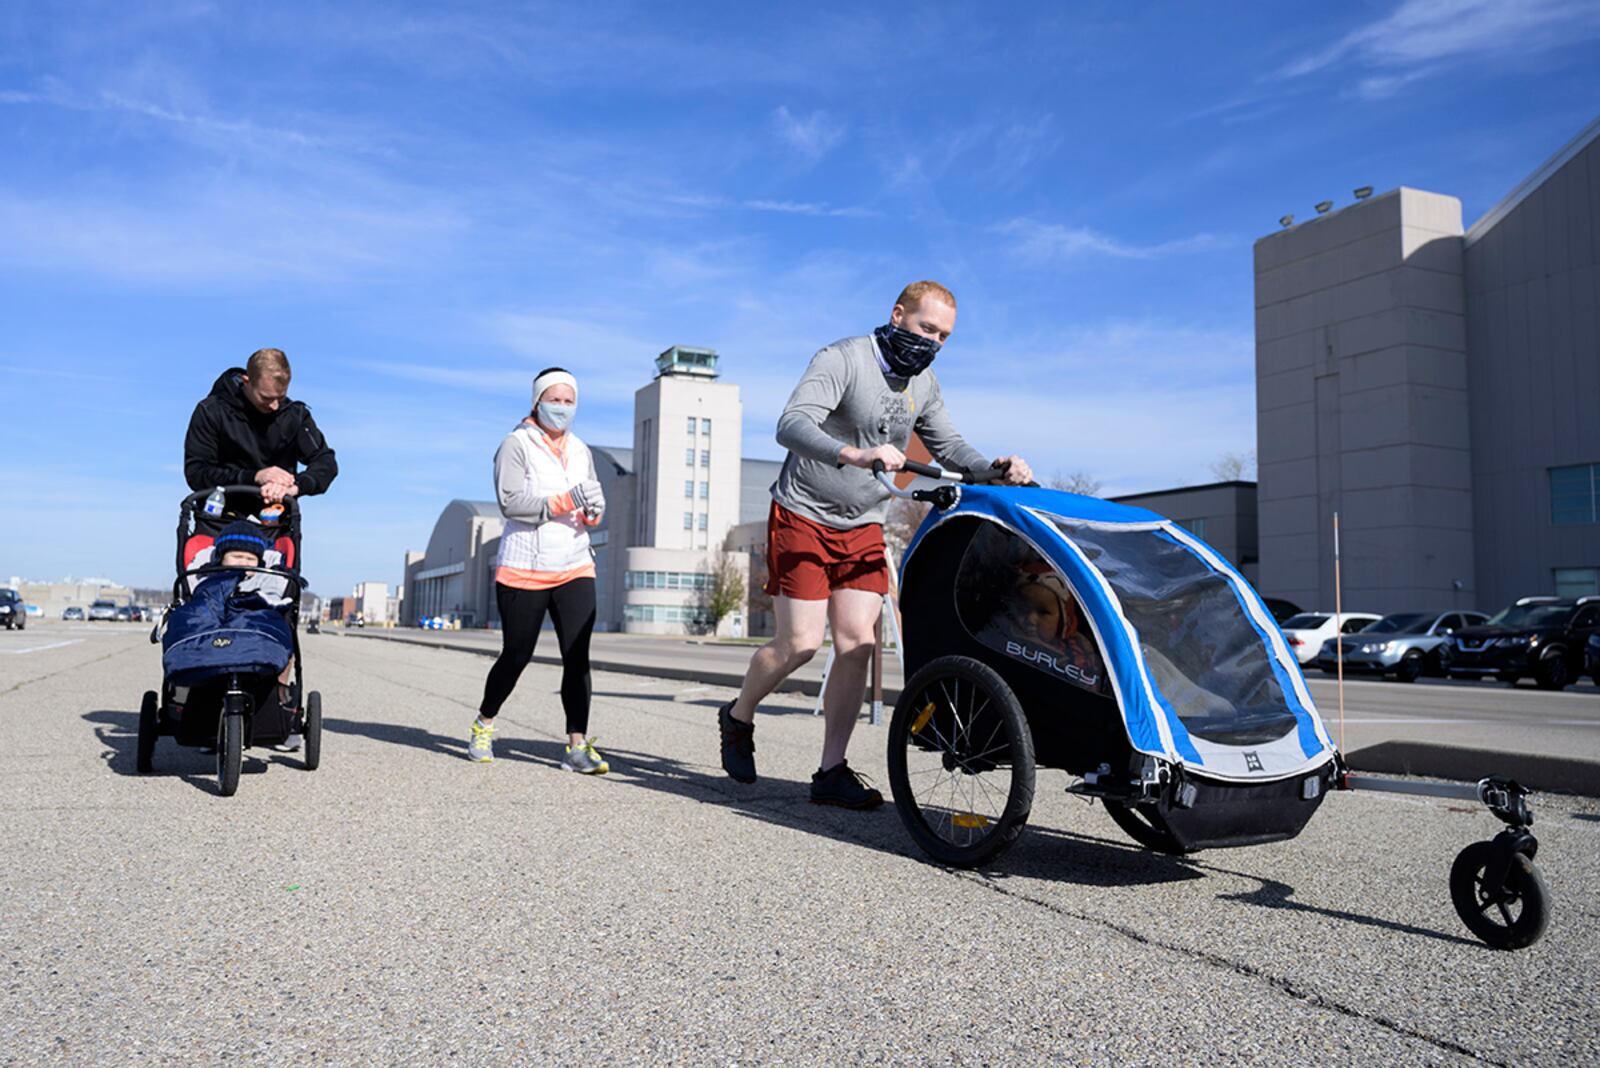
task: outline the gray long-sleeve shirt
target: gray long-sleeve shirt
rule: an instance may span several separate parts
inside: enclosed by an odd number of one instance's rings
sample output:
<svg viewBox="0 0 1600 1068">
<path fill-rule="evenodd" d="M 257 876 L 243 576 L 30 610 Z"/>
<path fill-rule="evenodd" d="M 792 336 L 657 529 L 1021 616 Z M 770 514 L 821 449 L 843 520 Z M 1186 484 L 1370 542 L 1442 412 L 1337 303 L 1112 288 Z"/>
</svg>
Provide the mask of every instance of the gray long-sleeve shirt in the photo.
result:
<svg viewBox="0 0 1600 1068">
<path fill-rule="evenodd" d="M 815 354 L 778 421 L 777 442 L 790 450 L 771 493 L 782 507 L 831 528 L 848 529 L 885 521 L 889 495 L 867 469 L 839 465 L 838 454 L 845 445 L 865 449 L 886 443 L 904 450 L 914 429 L 935 459 L 950 469 L 987 468 L 989 460 L 963 440 L 952 425 L 937 380 L 930 369 L 907 380 L 888 375 L 880 364 L 874 338 L 867 336 L 841 339 Z"/>
</svg>

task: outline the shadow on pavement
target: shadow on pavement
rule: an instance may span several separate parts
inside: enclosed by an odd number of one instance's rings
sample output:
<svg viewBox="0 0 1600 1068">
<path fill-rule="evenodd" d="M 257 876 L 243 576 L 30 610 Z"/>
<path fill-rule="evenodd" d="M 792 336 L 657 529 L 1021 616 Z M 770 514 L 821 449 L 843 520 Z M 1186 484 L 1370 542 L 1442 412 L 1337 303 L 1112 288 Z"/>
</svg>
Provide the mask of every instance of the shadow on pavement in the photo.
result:
<svg viewBox="0 0 1600 1068">
<path fill-rule="evenodd" d="M 1219 900 L 1236 901 L 1265 908 L 1304 912 L 1350 923 L 1482 949 L 1491 949 L 1481 942 L 1454 934 L 1348 911 L 1315 906 L 1291 900 L 1295 890 L 1289 884 L 1223 868 L 1204 865 L 1209 870 L 1259 882 L 1261 887 L 1247 892 L 1217 895 Z"/>
<path fill-rule="evenodd" d="M 217 763 L 215 755 L 199 748 L 180 746 L 170 736 L 157 740 L 153 761 L 153 770 L 147 775 L 137 772 L 137 750 L 138 712 L 96 709 L 81 717 L 95 726 L 95 737 L 108 749 L 102 756 L 110 770 L 120 775 L 138 778 L 177 777 L 203 792 L 213 794 L 217 792 Z M 300 769 L 300 762 L 283 755 L 246 750 L 241 763 L 241 776 L 260 774 L 275 763 Z"/>
<path fill-rule="evenodd" d="M 926 859 L 908 836 L 890 800 L 881 808 L 870 812 L 853 812 L 809 803 L 809 783 L 766 777 L 746 787 L 717 772 L 710 774 L 679 761 L 631 751 L 606 748 L 612 763 L 611 777 L 633 785 L 732 809 L 743 816 L 938 866 Z M 1011 877 L 1039 878 L 1092 886 L 1131 886 L 1203 878 L 1184 861 L 1105 841 L 1030 826 L 1019 843 L 993 865 L 973 873 L 985 879 L 1001 880 Z"/>
<path fill-rule="evenodd" d="M 355 721 L 344 719 L 324 719 L 324 730 L 335 733 L 368 738 L 380 742 L 418 749 L 465 761 L 467 753 L 466 725 L 461 736 L 446 736 L 421 728 L 374 721 Z M 556 766 L 565 754 L 565 743 L 553 740 L 518 736 L 502 732 L 494 737 L 495 760 L 509 759 Z"/>
<path fill-rule="evenodd" d="M 1017 844 L 992 865 L 971 874 L 998 887 L 1011 878 L 1026 878 L 1103 888 L 1146 886 L 1206 879 L 1210 872 L 1260 882 L 1260 890 L 1217 897 L 1260 907 L 1309 912 L 1345 922 L 1475 947 L 1480 943 L 1456 935 L 1349 911 L 1314 906 L 1291 900 L 1296 890 L 1289 884 L 1210 865 L 1191 857 L 1178 857 L 1151 852 L 1137 845 L 1030 825 Z M 909 839 L 890 801 L 877 811 L 860 813 L 809 805 L 808 783 L 766 778 L 749 787 L 676 760 L 630 751 L 607 748 L 612 764 L 611 777 L 635 786 L 725 807 L 752 819 L 929 863 Z"/>
</svg>

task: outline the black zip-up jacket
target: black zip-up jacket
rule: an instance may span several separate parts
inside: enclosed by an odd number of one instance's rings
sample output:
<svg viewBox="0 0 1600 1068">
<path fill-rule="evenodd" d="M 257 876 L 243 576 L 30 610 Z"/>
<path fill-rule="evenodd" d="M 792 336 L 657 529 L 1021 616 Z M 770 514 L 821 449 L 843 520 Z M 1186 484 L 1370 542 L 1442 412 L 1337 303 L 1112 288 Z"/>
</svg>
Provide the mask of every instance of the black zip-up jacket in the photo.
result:
<svg viewBox="0 0 1600 1068">
<path fill-rule="evenodd" d="M 328 489 L 338 472 L 334 450 L 329 447 L 305 403 L 285 399 L 275 413 L 260 413 L 241 392 L 243 368 L 230 368 L 217 379 L 210 393 L 196 405 L 185 439 L 184 473 L 189 487 L 197 492 L 216 485 L 254 484 L 257 471 L 274 465 L 295 475 L 300 497 L 321 494 Z M 305 464 L 304 471 L 296 471 L 299 463 Z"/>
</svg>

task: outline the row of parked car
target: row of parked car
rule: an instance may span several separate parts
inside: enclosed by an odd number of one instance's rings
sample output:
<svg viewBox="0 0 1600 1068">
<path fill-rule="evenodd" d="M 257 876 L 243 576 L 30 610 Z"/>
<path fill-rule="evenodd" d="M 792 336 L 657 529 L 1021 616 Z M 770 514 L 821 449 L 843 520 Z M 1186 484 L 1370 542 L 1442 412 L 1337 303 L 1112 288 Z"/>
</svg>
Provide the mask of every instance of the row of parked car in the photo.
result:
<svg viewBox="0 0 1600 1068">
<path fill-rule="evenodd" d="M 1302 665 L 1314 664 L 1327 674 L 1337 673 L 1342 659 L 1344 672 L 1389 675 L 1408 683 L 1426 675 L 1468 679 L 1490 678 L 1511 684 L 1530 677 L 1540 689 L 1559 690 L 1587 674 L 1600 685 L 1600 595 L 1576 599 L 1526 597 L 1491 617 L 1472 611 L 1401 613 L 1380 616 L 1370 613 L 1301 613 L 1282 620 L 1280 626 Z"/>
<path fill-rule="evenodd" d="M 78 606 L 70 606 L 63 611 L 62 618 L 68 621 L 106 621 L 139 622 L 152 621 L 159 615 L 159 611 L 143 605 L 120 605 L 110 600 L 95 600 L 87 610 Z"/>
</svg>

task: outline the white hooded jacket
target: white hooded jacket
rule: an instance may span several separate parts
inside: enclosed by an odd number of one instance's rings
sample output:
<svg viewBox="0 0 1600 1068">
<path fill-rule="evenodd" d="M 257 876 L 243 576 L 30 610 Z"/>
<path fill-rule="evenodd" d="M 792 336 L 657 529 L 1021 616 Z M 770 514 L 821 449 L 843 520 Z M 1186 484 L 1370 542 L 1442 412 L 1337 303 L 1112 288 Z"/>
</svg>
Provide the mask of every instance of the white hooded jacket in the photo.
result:
<svg viewBox="0 0 1600 1068">
<path fill-rule="evenodd" d="M 552 516 L 549 499 L 564 494 L 581 481 L 598 479 L 589 447 L 570 431 L 565 435 L 565 457 L 557 456 L 539 427 L 525 422 L 513 429 L 503 440 L 495 455 L 494 468 L 498 502 L 506 522 L 500 541 L 497 566 L 537 572 L 565 572 L 592 562 L 593 557 L 583 513 L 577 510 Z"/>
</svg>

